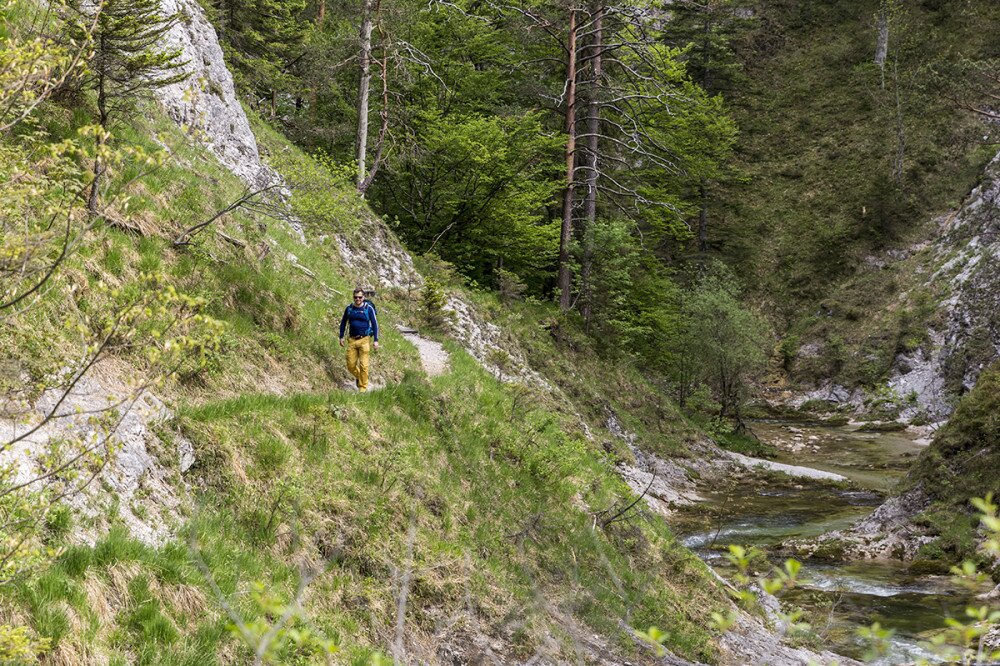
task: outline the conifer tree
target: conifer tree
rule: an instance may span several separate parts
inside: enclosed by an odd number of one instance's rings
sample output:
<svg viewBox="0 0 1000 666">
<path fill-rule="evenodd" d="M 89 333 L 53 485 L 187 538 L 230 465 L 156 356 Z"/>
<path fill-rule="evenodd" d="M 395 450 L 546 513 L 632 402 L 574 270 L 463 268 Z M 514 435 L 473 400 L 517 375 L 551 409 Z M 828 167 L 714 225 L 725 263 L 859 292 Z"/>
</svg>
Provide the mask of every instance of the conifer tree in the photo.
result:
<svg viewBox="0 0 1000 666">
<path fill-rule="evenodd" d="M 182 81 L 188 76 L 182 69 L 183 65 L 180 49 L 167 49 L 159 45 L 163 37 L 180 18 L 179 14 L 166 15 L 161 11 L 159 0 L 105 0 L 100 6 L 81 10 L 83 14 L 99 10 L 93 32 L 93 50 L 83 88 L 96 90 L 100 130 L 97 134 L 93 176 L 87 207 L 91 215 L 96 215 L 105 166 L 102 156 L 112 125 L 134 107 L 137 102 L 155 89 Z"/>
<path fill-rule="evenodd" d="M 279 115 L 278 107 L 280 93 L 299 95 L 301 89 L 294 70 L 308 50 L 302 43 L 308 27 L 302 16 L 308 4 L 303 0 L 219 0 L 213 5 L 214 13 L 213 19 L 225 47 L 227 59 L 233 66 L 236 79 L 240 87 L 254 94 L 254 105 L 259 105 L 264 99 L 268 99 L 269 115 L 273 118 Z"/>
</svg>

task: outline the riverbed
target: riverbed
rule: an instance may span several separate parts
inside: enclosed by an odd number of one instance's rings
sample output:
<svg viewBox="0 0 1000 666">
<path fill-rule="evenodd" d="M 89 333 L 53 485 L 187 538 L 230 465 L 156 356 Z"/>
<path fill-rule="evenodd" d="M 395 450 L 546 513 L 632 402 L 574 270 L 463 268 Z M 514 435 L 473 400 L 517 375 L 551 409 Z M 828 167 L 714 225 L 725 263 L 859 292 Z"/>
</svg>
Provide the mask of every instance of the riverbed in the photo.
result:
<svg viewBox="0 0 1000 666">
<path fill-rule="evenodd" d="M 849 479 L 850 483 L 833 485 L 812 479 L 767 475 L 749 480 L 743 478 L 703 494 L 707 500 L 680 514 L 675 527 L 685 544 L 723 575 L 733 574 L 723 554 L 730 543 L 767 549 L 789 539 L 809 538 L 848 526 L 870 513 L 902 477 L 923 446 L 910 432 L 868 433 L 855 426 L 832 427 L 813 423 L 768 421 L 751 424 L 755 433 L 778 450 L 776 461 L 837 473 Z M 971 596 L 948 577 L 912 573 L 905 564 L 892 562 L 828 562 L 805 561 L 799 587 L 783 595 L 782 603 L 803 609 L 824 648 L 859 660 L 866 650 L 856 631 L 875 622 L 895 630 L 889 651 L 873 664 L 905 664 L 934 656 L 921 644 L 944 625 L 945 618 L 961 615 Z"/>
</svg>

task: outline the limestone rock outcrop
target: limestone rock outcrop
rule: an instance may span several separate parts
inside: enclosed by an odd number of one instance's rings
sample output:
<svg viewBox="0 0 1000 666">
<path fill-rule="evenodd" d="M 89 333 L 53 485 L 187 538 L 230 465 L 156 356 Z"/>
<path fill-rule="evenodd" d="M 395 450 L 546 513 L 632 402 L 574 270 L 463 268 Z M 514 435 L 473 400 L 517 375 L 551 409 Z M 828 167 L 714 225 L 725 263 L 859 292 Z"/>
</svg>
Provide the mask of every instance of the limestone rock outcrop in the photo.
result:
<svg viewBox="0 0 1000 666">
<path fill-rule="evenodd" d="M 182 69 L 189 74 L 187 80 L 158 89 L 155 94 L 169 116 L 214 153 L 222 164 L 253 188 L 261 188 L 277 181 L 277 174 L 261 162 L 256 140 L 236 93 L 233 78 L 225 63 L 222 49 L 215 30 L 197 0 L 162 0 L 161 7 L 165 14 L 181 13 L 181 19 L 166 33 L 162 46 L 169 49 L 180 49 L 185 63 Z"/>
<path fill-rule="evenodd" d="M 932 288 L 944 287 L 946 295 L 929 332 L 929 342 L 913 352 L 897 357 L 889 384 L 900 396 L 915 395 L 918 409 L 935 418 L 944 418 L 951 412 L 953 397 L 971 390 L 983 369 L 1000 356 L 1000 154 L 987 165 L 980 184 L 972 191 L 958 211 L 942 220 L 940 231 L 932 243 L 933 262 L 937 267 L 927 279 L 926 286 Z"/>
</svg>

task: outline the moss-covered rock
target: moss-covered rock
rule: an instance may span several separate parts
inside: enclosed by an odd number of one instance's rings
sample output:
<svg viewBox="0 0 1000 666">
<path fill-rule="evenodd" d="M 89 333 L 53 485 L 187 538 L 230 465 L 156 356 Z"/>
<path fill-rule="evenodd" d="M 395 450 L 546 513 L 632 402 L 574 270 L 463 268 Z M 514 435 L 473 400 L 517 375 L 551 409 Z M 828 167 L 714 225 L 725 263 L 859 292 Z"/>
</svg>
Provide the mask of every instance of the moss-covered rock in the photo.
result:
<svg viewBox="0 0 1000 666">
<path fill-rule="evenodd" d="M 920 483 L 936 502 L 950 506 L 967 507 L 969 499 L 990 493 L 1000 494 L 1000 389 L 1000 363 L 983 372 L 975 388 L 963 398 L 951 419 L 937 434 L 929 448 L 921 455 L 906 481 L 911 487 Z"/>
</svg>

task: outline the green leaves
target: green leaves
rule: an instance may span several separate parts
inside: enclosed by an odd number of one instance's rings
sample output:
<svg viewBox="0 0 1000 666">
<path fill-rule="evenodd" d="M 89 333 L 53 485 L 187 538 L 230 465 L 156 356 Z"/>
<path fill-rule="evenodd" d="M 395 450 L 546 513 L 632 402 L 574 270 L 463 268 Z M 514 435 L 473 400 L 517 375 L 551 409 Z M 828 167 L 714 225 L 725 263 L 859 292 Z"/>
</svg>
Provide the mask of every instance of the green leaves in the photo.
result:
<svg viewBox="0 0 1000 666">
<path fill-rule="evenodd" d="M 400 220 L 399 233 L 417 248 L 434 251 L 457 266 L 462 273 L 482 284 L 495 284 L 495 270 L 499 265 L 536 285 L 554 266 L 558 245 L 558 224 L 547 216 L 545 206 L 557 189 L 559 139 L 545 134 L 538 114 L 487 116 L 475 114 L 447 114 L 431 108 L 417 112 L 408 131 L 407 148 L 386 166 L 384 179 L 377 182 L 372 194 L 387 214 Z"/>
<path fill-rule="evenodd" d="M 663 648 L 663 643 L 667 641 L 670 637 L 669 633 L 663 631 L 652 625 L 647 631 L 638 630 L 634 630 L 636 636 L 650 644 L 653 648 L 657 656 L 663 657 L 667 651 Z"/>
</svg>

